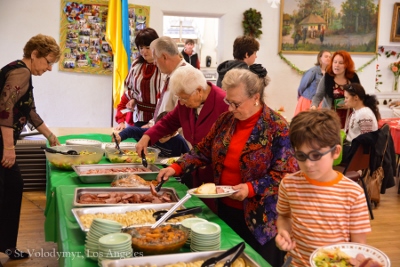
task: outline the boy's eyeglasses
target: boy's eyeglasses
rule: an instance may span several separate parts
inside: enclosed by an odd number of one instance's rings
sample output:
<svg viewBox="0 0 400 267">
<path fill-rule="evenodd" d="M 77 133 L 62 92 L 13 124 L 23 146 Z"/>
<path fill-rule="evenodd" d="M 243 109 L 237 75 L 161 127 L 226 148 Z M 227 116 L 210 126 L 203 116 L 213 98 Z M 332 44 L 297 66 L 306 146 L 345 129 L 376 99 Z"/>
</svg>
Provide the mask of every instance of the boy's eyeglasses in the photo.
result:
<svg viewBox="0 0 400 267">
<path fill-rule="evenodd" d="M 317 150 L 313 150 L 311 151 L 307 154 L 301 151 L 295 151 L 294 156 L 297 160 L 303 162 L 307 160 L 308 159 L 311 161 L 317 161 L 321 159 L 321 157 L 333 151 L 336 147 L 336 145 L 332 147 L 327 151 L 322 153 Z"/>
</svg>

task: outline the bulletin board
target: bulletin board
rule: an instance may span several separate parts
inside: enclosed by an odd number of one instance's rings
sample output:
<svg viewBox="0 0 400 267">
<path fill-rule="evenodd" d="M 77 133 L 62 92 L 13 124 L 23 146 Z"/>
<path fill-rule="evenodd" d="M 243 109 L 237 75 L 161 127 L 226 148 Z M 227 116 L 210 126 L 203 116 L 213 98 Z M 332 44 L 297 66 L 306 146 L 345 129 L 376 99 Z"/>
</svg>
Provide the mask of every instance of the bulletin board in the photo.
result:
<svg viewBox="0 0 400 267">
<path fill-rule="evenodd" d="M 60 45 L 62 53 L 59 63 L 59 70 L 63 71 L 96 74 L 112 74 L 113 66 L 113 56 L 111 48 L 105 38 L 108 7 L 108 0 L 84 0 L 72 2 L 64 0 L 61 0 L 61 4 Z M 135 37 L 139 30 L 149 27 L 150 11 L 150 7 L 129 4 L 129 24 L 131 51 L 131 61 L 138 56 L 139 52 L 134 43 Z"/>
</svg>

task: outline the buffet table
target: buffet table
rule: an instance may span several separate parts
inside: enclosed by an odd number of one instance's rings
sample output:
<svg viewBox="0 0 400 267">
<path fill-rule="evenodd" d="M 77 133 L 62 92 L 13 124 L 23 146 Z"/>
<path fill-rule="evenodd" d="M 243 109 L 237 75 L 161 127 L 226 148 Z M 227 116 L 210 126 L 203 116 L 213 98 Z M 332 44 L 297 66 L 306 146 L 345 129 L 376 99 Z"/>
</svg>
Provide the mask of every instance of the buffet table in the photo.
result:
<svg viewBox="0 0 400 267">
<path fill-rule="evenodd" d="M 48 164 L 47 169 L 47 199 L 45 215 L 46 216 L 45 227 L 45 235 L 46 241 L 52 241 L 58 243 L 58 250 L 60 253 L 59 266 L 98 266 L 96 262 L 86 258 L 84 254 L 85 233 L 80 228 L 72 213 L 74 193 L 76 187 L 109 187 L 110 183 L 94 184 L 82 184 L 75 172 L 59 170 Z M 186 207 L 201 206 L 204 211 L 196 216 L 204 218 L 221 226 L 221 250 L 228 249 L 243 241 L 231 228 L 208 208 L 199 198 L 192 196 L 184 205 Z M 89 134 L 91 135 L 68 136 L 58 137 L 62 144 L 66 140 L 75 138 L 79 139 L 83 138 L 97 140 L 104 142 L 111 142 L 111 137 L 107 135 L 101 135 Z M 181 199 L 187 192 L 188 188 L 184 185 L 172 178 L 163 187 L 173 187 Z M 245 253 L 247 254 L 261 266 L 270 266 L 262 257 L 249 246 L 246 246 Z M 180 253 L 190 252 L 189 247 L 183 247 Z M 99 163 L 109 163 L 105 158 Z"/>
</svg>

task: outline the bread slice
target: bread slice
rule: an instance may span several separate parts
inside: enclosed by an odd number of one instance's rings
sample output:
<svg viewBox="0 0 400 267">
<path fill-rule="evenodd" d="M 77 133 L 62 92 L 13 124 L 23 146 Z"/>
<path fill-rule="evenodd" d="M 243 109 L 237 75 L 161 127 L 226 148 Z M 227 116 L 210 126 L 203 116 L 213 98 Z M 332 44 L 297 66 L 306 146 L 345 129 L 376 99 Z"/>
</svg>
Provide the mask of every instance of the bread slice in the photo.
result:
<svg viewBox="0 0 400 267">
<path fill-rule="evenodd" d="M 197 188 L 197 191 L 196 189 L 195 193 L 200 194 L 216 194 L 216 187 L 215 183 L 206 183 Z"/>
</svg>

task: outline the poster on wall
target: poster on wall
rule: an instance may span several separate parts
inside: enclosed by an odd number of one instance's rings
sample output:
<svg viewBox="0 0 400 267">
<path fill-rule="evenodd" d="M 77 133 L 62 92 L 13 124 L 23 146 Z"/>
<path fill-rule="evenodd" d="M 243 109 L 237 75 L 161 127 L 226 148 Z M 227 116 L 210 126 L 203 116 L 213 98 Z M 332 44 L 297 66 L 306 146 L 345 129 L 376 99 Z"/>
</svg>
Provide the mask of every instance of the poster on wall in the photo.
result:
<svg viewBox="0 0 400 267">
<path fill-rule="evenodd" d="M 84 0 L 72 2 L 61 0 L 61 6 L 60 45 L 62 53 L 59 63 L 59 68 L 61 71 L 85 73 L 96 74 L 112 74 L 113 62 L 113 54 L 110 46 L 105 38 L 108 7 L 108 1 L 102 0 Z M 150 7 L 129 4 L 129 23 L 130 39 L 132 60 L 138 56 L 138 50 L 134 42 L 137 32 L 142 29 L 149 27 L 150 11 Z"/>
<path fill-rule="evenodd" d="M 356 54 L 375 54 L 377 50 L 377 44 L 379 13 L 379 6 L 380 0 L 282 0 L 281 5 L 280 25 L 279 48 L 279 52 L 286 53 L 300 54 L 309 53 L 317 53 L 321 50 L 327 50 L 331 51 L 344 50 Z"/>
</svg>

